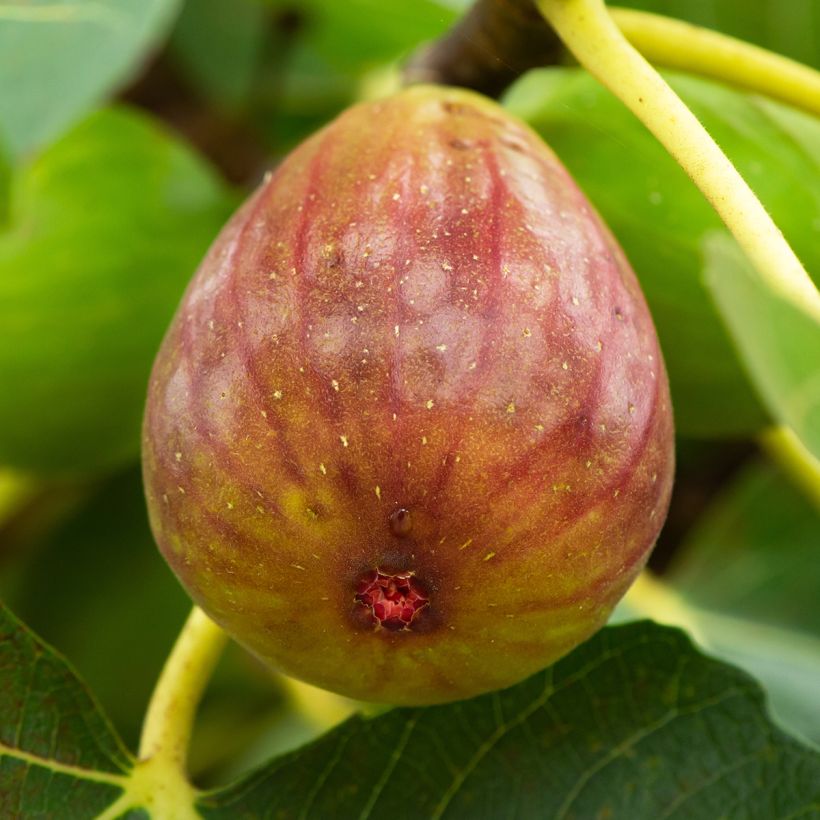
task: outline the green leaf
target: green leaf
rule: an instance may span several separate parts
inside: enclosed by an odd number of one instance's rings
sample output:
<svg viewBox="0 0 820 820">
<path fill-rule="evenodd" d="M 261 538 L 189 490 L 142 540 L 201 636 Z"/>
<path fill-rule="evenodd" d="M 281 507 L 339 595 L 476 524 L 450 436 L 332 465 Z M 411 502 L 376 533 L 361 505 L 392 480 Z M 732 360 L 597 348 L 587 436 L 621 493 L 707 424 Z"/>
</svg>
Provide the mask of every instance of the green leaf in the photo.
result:
<svg viewBox="0 0 820 820">
<path fill-rule="evenodd" d="M 207 247 L 234 206 L 234 199 L 203 161 L 144 116 L 120 108 L 95 113 L 13 179 L 10 224 L 0 236 L 0 325 L 3 329 L 0 363 L 0 463 L 41 471 L 80 472 L 109 467 L 137 456 L 144 392 L 152 359 L 187 281 Z"/>
<path fill-rule="evenodd" d="M 820 674 L 820 615 L 816 603 L 820 572 L 816 554 L 820 540 L 820 517 L 810 501 L 793 486 L 778 468 L 762 459 L 751 462 L 715 500 L 679 549 L 664 579 L 683 596 L 690 614 L 700 625 L 699 634 L 711 651 L 746 668 L 763 682 L 770 696 L 774 713 L 788 729 L 820 744 L 820 711 L 817 707 L 816 689 Z"/>
<path fill-rule="evenodd" d="M 189 77 L 198 88 L 221 104 L 231 108 L 240 108 L 248 102 L 263 61 L 266 43 L 271 39 L 271 6 L 261 0 L 197 0 L 185 4 L 172 34 L 171 45 L 173 53 Z M 226 18 L 230 18 L 230 25 L 225 25 Z"/>
<path fill-rule="evenodd" d="M 27 2 L 0 2 L 0 141 L 18 158 L 58 137 L 69 125 L 88 111 L 131 75 L 168 28 L 181 0 L 31 0 Z"/>
<path fill-rule="evenodd" d="M 216 106 L 254 126 L 276 153 L 283 153 L 361 96 L 363 84 L 372 83 L 371 71 L 378 82 L 387 65 L 401 59 L 425 40 L 432 39 L 444 32 L 457 16 L 451 5 L 435 0 L 355 0 L 339 4 L 336 0 L 305 0 L 297 5 L 287 0 L 198 0 L 186 4 L 171 38 L 171 53 L 189 81 Z"/>
<path fill-rule="evenodd" d="M 8 211 L 11 177 L 11 170 L 9 162 L 4 153 L 0 149 L 0 228 L 4 225 L 8 218 Z"/>
<path fill-rule="evenodd" d="M 814 0 L 698 0 L 625 0 L 620 4 L 633 8 L 656 12 L 712 28 L 767 48 L 813 66 L 820 68 L 820 5 Z"/>
<path fill-rule="evenodd" d="M 457 704 L 425 709 L 398 709 L 374 720 L 353 719 L 313 744 L 279 759 L 238 784 L 205 796 L 197 806 L 204 818 L 297 818 L 441 817 L 672 818 L 731 816 L 770 819 L 820 811 L 820 755 L 785 736 L 766 720 L 760 688 L 742 672 L 700 655 L 680 632 L 646 623 L 607 628 L 550 669 L 513 688 Z"/>
<path fill-rule="evenodd" d="M 362 64 L 341 69 L 317 49 L 316 38 L 324 29 L 324 23 L 306 6 L 294 7 L 284 2 L 271 3 L 264 0 L 198 0 L 185 5 L 170 42 L 171 53 L 183 74 L 205 98 L 260 136 L 275 154 L 283 155 L 298 142 L 323 126 L 357 98 Z M 233 21 L 227 31 L 224 22 L 227 17 Z"/>
<path fill-rule="evenodd" d="M 254 123 L 276 152 L 284 154 L 355 102 L 360 89 L 358 77 L 333 68 L 326 58 L 308 41 L 294 48 L 288 57 L 287 65 L 275 69 L 269 65 L 261 76 L 258 98 L 254 102 Z M 264 90 L 277 78 L 276 95 Z"/>
<path fill-rule="evenodd" d="M 817 708 L 816 688 L 820 675 L 820 640 L 804 632 L 778 627 L 762 621 L 735 616 L 697 606 L 662 580 L 652 580 L 649 595 L 641 580 L 619 604 L 610 620 L 610 624 L 619 624 L 649 618 L 684 629 L 693 636 L 699 646 L 724 662 L 739 666 L 755 677 L 765 689 L 773 721 L 792 735 L 820 745 L 820 713 Z"/>
<path fill-rule="evenodd" d="M 304 4 L 308 15 L 308 23 L 312 28 L 309 34 L 318 51 L 327 57 L 337 68 L 358 71 L 381 62 L 396 60 L 426 40 L 433 39 L 447 30 L 458 16 L 452 9 L 435 0 L 350 0 L 342 4 L 335 0 L 309 0 Z"/>
<path fill-rule="evenodd" d="M 702 607 L 787 628 L 805 630 L 820 638 L 820 611 L 816 605 L 820 576 L 818 549 L 820 542 L 820 516 L 809 500 L 794 487 L 776 466 L 761 459 L 748 464 L 726 489 L 716 497 L 704 516 L 698 520 L 677 552 L 666 578 L 693 603 Z"/>
<path fill-rule="evenodd" d="M 371 720 L 355 718 L 308 746 L 280 758 L 235 785 L 201 795 L 197 807 L 203 818 L 420 816 L 427 817 L 596 817 L 629 818 L 741 816 L 766 819 L 807 814 L 820 808 L 820 755 L 784 735 L 767 721 L 760 688 L 742 672 L 700 655 L 681 632 L 644 622 L 606 629 L 550 669 L 510 689 L 456 704 L 424 709 L 400 709 Z M 139 771 L 89 694 L 67 663 L 0 605 L 0 812 L 4 816 L 92 817 L 108 807 L 107 816 L 149 816 L 139 809 L 153 799 L 135 777 Z"/>
<path fill-rule="evenodd" d="M 766 416 L 703 279 L 705 237 L 714 234 L 730 235 L 693 183 L 637 119 L 596 81 L 580 70 L 555 69 L 531 73 L 513 89 L 507 101 L 512 110 L 527 119 L 556 151 L 620 240 L 640 279 L 655 320 L 669 372 L 678 432 L 696 436 L 737 435 L 757 432 L 766 422 Z M 820 159 L 805 146 L 820 144 L 820 121 L 700 79 L 668 74 L 671 84 L 721 145 L 762 200 L 811 273 L 820 274 Z"/>
<path fill-rule="evenodd" d="M 122 794 L 127 774 L 133 762 L 84 685 L 61 657 L 31 633 L 0 604 L 0 817 L 53 817 L 82 820 L 95 816 Z"/>
<path fill-rule="evenodd" d="M 705 239 L 705 279 L 737 344 L 746 367 L 772 415 L 782 423 L 791 428 L 814 457 L 820 459 L 820 322 L 767 285 L 733 242 L 723 235 Z"/>
<path fill-rule="evenodd" d="M 736 617 L 711 610 L 692 607 L 692 623 L 697 625 L 701 645 L 726 662 L 739 665 L 759 680 L 766 690 L 774 720 L 787 731 L 820 745 L 820 711 L 817 706 L 817 683 L 820 678 L 820 640 L 803 632 L 776 627 L 759 620 Z"/>
</svg>

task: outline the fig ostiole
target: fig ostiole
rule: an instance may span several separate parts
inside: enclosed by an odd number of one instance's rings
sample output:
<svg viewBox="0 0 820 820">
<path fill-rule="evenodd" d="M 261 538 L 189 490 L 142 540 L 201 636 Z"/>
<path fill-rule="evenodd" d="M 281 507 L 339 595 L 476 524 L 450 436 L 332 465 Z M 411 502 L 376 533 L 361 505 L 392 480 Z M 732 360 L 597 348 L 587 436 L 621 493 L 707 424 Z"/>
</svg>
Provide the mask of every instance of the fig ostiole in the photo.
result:
<svg viewBox="0 0 820 820">
<path fill-rule="evenodd" d="M 354 698 L 396 704 L 426 704 L 459 699 L 512 684 L 556 660 L 599 628 L 642 567 L 666 516 L 673 475 L 673 426 L 667 379 L 653 324 L 637 282 L 620 248 L 558 160 L 535 134 L 492 101 L 463 90 L 421 86 L 351 108 L 293 152 L 235 215 L 215 242 L 184 297 L 153 368 L 144 426 L 144 474 L 151 526 L 166 558 L 193 599 L 236 640 L 280 671 Z"/>
</svg>

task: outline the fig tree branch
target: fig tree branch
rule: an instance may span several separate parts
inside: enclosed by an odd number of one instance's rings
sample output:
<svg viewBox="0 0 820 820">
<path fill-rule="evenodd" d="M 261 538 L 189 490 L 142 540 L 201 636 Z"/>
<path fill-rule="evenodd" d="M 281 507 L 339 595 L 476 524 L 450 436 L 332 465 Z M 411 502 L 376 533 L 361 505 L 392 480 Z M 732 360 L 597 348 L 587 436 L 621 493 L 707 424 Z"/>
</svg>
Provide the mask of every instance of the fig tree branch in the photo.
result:
<svg viewBox="0 0 820 820">
<path fill-rule="evenodd" d="M 536 8 L 532 0 L 478 0 L 446 35 L 423 48 L 412 57 L 404 71 L 406 83 L 430 83 L 459 86 L 472 89 L 491 97 L 498 97 L 519 77 L 529 69 L 558 62 L 565 51 L 560 39 Z"/>
<path fill-rule="evenodd" d="M 463 18 L 441 39 L 424 47 L 412 57 L 405 69 L 404 78 L 407 83 L 427 82 L 467 87 L 497 98 L 520 76 L 528 70 L 562 62 L 567 56 L 562 40 L 536 9 L 535 0 L 477 0 Z M 820 72 L 802 64 L 727 35 L 665 16 L 624 8 L 610 8 L 611 16 L 626 38 L 652 64 L 698 74 L 781 101 L 820 116 Z"/>
</svg>

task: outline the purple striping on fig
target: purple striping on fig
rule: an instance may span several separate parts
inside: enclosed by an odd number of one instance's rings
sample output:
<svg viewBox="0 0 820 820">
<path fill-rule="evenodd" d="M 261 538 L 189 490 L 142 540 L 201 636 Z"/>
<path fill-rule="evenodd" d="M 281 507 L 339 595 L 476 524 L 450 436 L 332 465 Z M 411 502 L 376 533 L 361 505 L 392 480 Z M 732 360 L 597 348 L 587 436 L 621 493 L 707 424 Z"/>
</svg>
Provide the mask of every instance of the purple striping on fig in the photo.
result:
<svg viewBox="0 0 820 820">
<path fill-rule="evenodd" d="M 673 475 L 673 425 L 667 379 L 652 321 L 633 273 L 607 229 L 552 152 L 530 130 L 494 103 L 468 91 L 417 86 L 385 100 L 354 106 L 292 153 L 227 224 L 186 293 L 153 368 L 144 427 L 144 474 L 152 528 L 163 553 L 194 600 L 244 646 L 281 671 L 355 698 L 398 704 L 442 703 L 510 685 L 551 663 L 599 629 L 642 567 L 666 516 Z"/>
</svg>

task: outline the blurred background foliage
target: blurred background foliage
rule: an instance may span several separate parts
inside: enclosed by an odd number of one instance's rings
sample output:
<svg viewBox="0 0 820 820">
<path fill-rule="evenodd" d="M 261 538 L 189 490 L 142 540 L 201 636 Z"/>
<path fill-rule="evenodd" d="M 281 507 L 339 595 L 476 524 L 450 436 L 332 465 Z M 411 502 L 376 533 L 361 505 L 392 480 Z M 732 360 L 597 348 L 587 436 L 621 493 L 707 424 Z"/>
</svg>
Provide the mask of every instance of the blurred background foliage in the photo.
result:
<svg viewBox="0 0 820 820">
<path fill-rule="evenodd" d="M 204 251 L 237 203 L 295 144 L 354 101 L 395 87 L 402 60 L 423 42 L 445 32 L 468 4 L 445 0 L 101 0 L 93 5 L 63 1 L 0 9 L 0 398 L 0 595 L 28 624 L 67 655 L 90 684 L 128 743 L 135 744 L 147 696 L 190 603 L 154 548 L 144 512 L 138 462 L 142 399 L 152 358 L 181 294 Z M 640 614 L 683 624 L 709 649 L 747 668 L 767 685 L 777 717 L 794 732 L 820 743 L 816 688 L 820 675 L 820 617 L 815 595 L 820 580 L 818 507 L 757 443 L 774 410 L 755 391 L 703 279 L 709 262 L 705 243 L 723 228 L 684 175 L 619 103 L 580 70 L 566 66 L 529 74 L 508 95 L 509 105 L 541 132 L 572 171 L 626 248 L 651 304 L 668 362 L 680 438 L 678 480 L 668 523 L 650 563 L 661 586 L 635 590 L 618 617 Z M 690 76 L 671 80 L 737 163 L 816 277 L 820 270 L 820 122 Z M 348 713 L 351 704 L 272 676 L 235 647 L 225 656 L 206 698 L 194 745 L 194 768 L 202 782 L 211 782 L 303 740 Z M 634 0 L 630 5 L 711 26 L 820 67 L 820 5 L 812 0 Z M 803 344 L 793 364 L 796 379 L 819 357 Z"/>
</svg>

